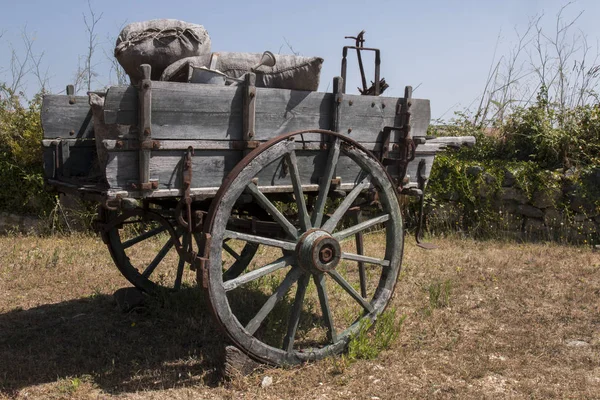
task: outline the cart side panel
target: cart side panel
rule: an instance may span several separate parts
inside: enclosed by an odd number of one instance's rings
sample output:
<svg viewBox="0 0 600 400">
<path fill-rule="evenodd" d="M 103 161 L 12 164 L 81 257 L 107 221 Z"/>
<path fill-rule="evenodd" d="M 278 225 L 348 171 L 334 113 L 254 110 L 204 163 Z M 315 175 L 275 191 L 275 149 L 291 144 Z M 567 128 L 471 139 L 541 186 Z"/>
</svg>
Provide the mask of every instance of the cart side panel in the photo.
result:
<svg viewBox="0 0 600 400">
<path fill-rule="evenodd" d="M 41 118 L 44 138 L 42 142 L 43 150 L 44 171 L 46 178 L 65 181 L 73 181 L 73 179 L 87 180 L 94 174 L 99 175 L 100 171 L 94 171 L 96 156 L 92 113 L 89 105 L 87 96 L 47 95 L 43 99 Z"/>
<path fill-rule="evenodd" d="M 158 181 L 157 190 L 170 196 L 179 194 L 181 187 L 181 165 L 188 146 L 194 147 L 192 189 L 218 188 L 224 178 L 246 153 L 242 134 L 243 116 L 243 88 L 211 85 L 152 82 L 152 140 L 157 141 L 150 160 L 150 181 Z M 332 129 L 334 94 L 279 89 L 257 88 L 255 134 L 252 140 L 262 142 L 287 132 L 311 129 Z M 131 192 L 138 180 L 137 124 L 138 91 L 132 86 L 110 87 L 105 101 L 104 114 L 106 122 L 133 126 L 130 132 L 119 138 L 119 142 L 104 140 L 109 155 L 109 161 L 105 173 L 111 192 Z M 405 99 L 401 98 L 344 95 L 341 107 L 340 130 L 379 156 L 384 139 L 382 131 L 385 126 L 401 126 L 402 117 L 399 111 Z M 298 152 L 299 171 L 303 174 L 304 169 L 312 171 L 315 163 L 325 167 L 326 151 L 318 151 L 322 138 L 320 134 L 304 134 L 301 141 L 317 146 L 315 152 Z M 430 116 L 429 100 L 412 99 L 411 112 L 412 136 L 425 136 Z M 260 186 L 280 186 L 277 191 L 290 184 L 289 176 L 267 169 L 259 178 Z M 344 183 L 353 184 L 357 172 L 342 166 L 335 173 Z M 317 178 L 303 176 L 303 185 L 319 185 Z M 418 151 L 420 158 L 433 159 L 434 153 Z M 395 178 L 399 168 L 389 165 L 388 170 Z M 392 131 L 391 143 L 399 141 L 398 132 Z M 416 163 L 409 168 L 411 179 L 415 176 Z"/>
<path fill-rule="evenodd" d="M 242 87 L 232 87 L 212 85 L 152 82 L 152 138 L 158 140 L 242 140 L 243 108 L 243 98 Z M 257 88 L 256 101 L 256 124 L 254 140 L 267 140 L 287 132 L 310 129 L 331 129 L 333 109 L 334 94 L 281 89 Z M 340 131 L 361 142 L 381 142 L 381 130 L 386 126 L 400 126 L 402 120 L 397 108 L 403 98 L 344 95 L 341 111 Z M 137 126 L 137 92 L 133 86 L 118 86 L 109 88 L 105 104 L 105 121 L 109 124 L 114 123 Z M 413 99 L 411 110 L 412 136 L 425 136 L 430 118 L 429 100 Z"/>
</svg>

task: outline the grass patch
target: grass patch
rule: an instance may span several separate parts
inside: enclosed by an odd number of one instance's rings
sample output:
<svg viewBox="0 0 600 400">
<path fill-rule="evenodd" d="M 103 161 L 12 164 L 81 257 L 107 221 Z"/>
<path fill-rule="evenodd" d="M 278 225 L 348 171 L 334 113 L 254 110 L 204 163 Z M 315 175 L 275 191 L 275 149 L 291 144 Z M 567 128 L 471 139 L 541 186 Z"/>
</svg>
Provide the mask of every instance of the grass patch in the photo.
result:
<svg viewBox="0 0 600 400">
<path fill-rule="evenodd" d="M 449 307 L 450 303 L 450 299 L 452 287 L 452 282 L 449 280 L 445 280 L 443 281 L 437 281 L 430 284 L 427 288 L 428 293 L 429 297 L 429 310 L 431 311 L 435 309 Z"/>
<path fill-rule="evenodd" d="M 349 343 L 348 356 L 349 360 L 368 359 L 374 359 L 379 355 L 381 351 L 389 349 L 392 344 L 398 337 L 400 333 L 401 327 L 407 315 L 403 315 L 397 318 L 396 308 L 392 308 L 383 312 L 374 323 L 367 319 L 362 320 L 358 331 L 352 335 Z"/>
</svg>

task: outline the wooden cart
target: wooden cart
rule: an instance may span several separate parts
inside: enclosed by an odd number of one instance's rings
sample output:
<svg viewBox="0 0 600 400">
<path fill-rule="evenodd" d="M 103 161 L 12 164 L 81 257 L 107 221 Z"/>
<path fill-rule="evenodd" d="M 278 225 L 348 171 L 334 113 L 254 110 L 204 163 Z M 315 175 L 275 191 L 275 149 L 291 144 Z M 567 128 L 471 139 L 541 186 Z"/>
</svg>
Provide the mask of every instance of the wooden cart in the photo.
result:
<svg viewBox="0 0 600 400">
<path fill-rule="evenodd" d="M 88 98 L 68 94 L 45 96 L 43 104 L 44 158 L 47 182 L 61 192 L 70 193 L 100 203 L 97 227 L 119 270 L 136 287 L 149 293 L 165 290 L 185 290 L 195 284 L 207 291 L 214 317 L 237 347 L 255 359 L 272 364 L 295 364 L 342 352 L 353 335 L 365 321 L 375 320 L 390 302 L 401 266 L 404 244 L 404 235 L 399 195 L 422 195 L 436 153 L 446 146 L 469 142 L 472 138 L 429 138 L 426 134 L 430 118 L 429 100 L 414 99 L 408 86 L 404 98 L 346 95 L 342 78 L 334 78 L 333 94 L 255 87 L 253 73 L 246 76 L 245 84 L 235 87 L 150 81 L 150 66 L 142 66 L 146 78 L 137 86 L 117 86 L 107 89 L 103 112 L 104 123 L 119 127 L 120 136 L 97 143 Z M 97 145 L 101 145 L 107 156 L 106 164 L 99 167 Z"/>
</svg>

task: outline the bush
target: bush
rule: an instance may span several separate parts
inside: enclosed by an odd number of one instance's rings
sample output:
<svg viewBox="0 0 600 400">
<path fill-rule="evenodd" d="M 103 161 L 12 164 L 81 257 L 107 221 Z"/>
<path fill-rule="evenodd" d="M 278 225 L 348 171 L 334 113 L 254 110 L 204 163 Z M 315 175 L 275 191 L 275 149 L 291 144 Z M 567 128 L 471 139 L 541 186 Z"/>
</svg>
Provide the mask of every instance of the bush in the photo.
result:
<svg viewBox="0 0 600 400">
<path fill-rule="evenodd" d="M 0 170 L 3 176 L 2 183 L 0 187 L 0 211 L 41 215 L 47 215 L 52 209 L 55 202 L 55 197 L 44 190 L 44 185 L 41 141 L 43 136 L 42 131 L 40 114 L 42 101 L 42 93 L 38 94 L 30 101 L 23 105 L 20 98 L 4 86 L 0 86 Z"/>
</svg>

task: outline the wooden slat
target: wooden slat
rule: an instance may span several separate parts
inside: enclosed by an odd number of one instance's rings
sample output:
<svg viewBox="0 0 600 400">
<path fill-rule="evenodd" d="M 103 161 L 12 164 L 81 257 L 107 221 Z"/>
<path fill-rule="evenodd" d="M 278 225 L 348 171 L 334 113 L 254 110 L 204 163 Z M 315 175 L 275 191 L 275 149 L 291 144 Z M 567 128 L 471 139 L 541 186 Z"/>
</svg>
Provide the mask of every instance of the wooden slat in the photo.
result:
<svg viewBox="0 0 600 400">
<path fill-rule="evenodd" d="M 92 113 L 89 105 L 87 96 L 46 95 L 43 99 L 41 115 L 41 120 L 44 133 L 44 138 L 88 138 L 93 139 L 93 126 Z M 74 104 L 70 104 L 69 99 L 74 98 Z"/>
</svg>

